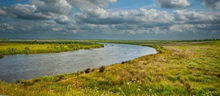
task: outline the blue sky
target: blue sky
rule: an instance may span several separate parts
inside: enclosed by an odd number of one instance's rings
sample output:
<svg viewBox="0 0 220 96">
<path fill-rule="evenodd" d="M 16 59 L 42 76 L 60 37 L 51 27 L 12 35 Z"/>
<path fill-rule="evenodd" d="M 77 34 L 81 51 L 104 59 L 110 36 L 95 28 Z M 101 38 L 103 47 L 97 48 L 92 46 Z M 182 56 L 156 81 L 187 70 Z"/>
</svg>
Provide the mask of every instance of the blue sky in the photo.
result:
<svg viewBox="0 0 220 96">
<path fill-rule="evenodd" d="M 215 38 L 220 39 L 220 0 L 0 0 L 0 38 L 34 39 L 120 39 L 163 40 L 175 40 L 202 39 Z"/>
<path fill-rule="evenodd" d="M 1 0 L 0 3 L 0 4 L 4 6 L 8 6 L 13 5 L 18 3 L 23 4 L 28 4 L 29 0 Z"/>
</svg>

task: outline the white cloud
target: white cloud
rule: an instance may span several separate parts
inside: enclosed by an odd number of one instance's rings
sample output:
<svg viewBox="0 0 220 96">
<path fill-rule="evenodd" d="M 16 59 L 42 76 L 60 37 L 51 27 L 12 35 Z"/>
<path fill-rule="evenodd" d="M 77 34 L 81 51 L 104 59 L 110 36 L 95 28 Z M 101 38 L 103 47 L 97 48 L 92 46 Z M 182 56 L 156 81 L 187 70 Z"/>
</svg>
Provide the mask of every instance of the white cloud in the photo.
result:
<svg viewBox="0 0 220 96">
<path fill-rule="evenodd" d="M 16 18 L 28 20 L 54 20 L 59 23 L 62 24 L 67 23 L 69 19 L 67 16 L 71 12 L 72 6 L 65 0 L 54 0 L 50 1 L 46 0 L 30 0 L 30 4 L 18 4 L 7 7 L 3 10 L 0 9 L 0 14 L 6 13 L 7 10 L 7 14 L 5 15 L 10 16 L 11 16 Z"/>
<path fill-rule="evenodd" d="M 75 16 L 76 20 L 81 23 L 101 24 L 115 24 L 128 23 L 132 24 L 137 23 L 165 23 L 169 22 L 173 20 L 173 17 L 170 15 L 165 11 L 160 11 L 153 9 L 148 10 L 143 8 L 142 8 L 135 10 L 121 10 L 111 11 L 107 11 L 102 8 L 96 7 L 98 8 L 93 8 L 86 10 L 88 11 L 78 12 Z"/>
<path fill-rule="evenodd" d="M 208 20 L 212 19 L 212 16 L 210 15 L 206 16 L 208 15 L 203 13 L 193 11 L 179 10 L 175 10 L 174 13 L 175 20 L 180 21 L 187 21 L 192 20 L 190 21 L 197 20 Z"/>
<path fill-rule="evenodd" d="M 109 2 L 110 3 L 113 3 L 117 1 L 118 0 L 51 0 L 30 0 L 30 4 L 18 4 L 11 6 L 7 7 L 5 10 L 1 10 L 0 8 L 0 14 L 6 14 L 6 11 L 10 12 L 6 15 L 11 16 L 13 16 L 20 19 L 33 20 L 53 20 L 58 23 L 61 24 L 67 24 L 71 21 L 70 20 L 68 17 L 69 13 L 70 13 L 72 8 L 74 7 L 78 8 L 82 11 L 87 11 L 90 15 L 99 16 L 99 14 L 103 14 L 101 12 L 106 10 L 101 10 L 103 9 L 96 6 L 107 6 Z M 86 10 L 92 8 L 100 8 L 95 10 L 94 9 L 90 10 Z"/>
<path fill-rule="evenodd" d="M 194 11 L 188 9 L 182 10 L 174 10 L 173 12 L 147 8 L 144 8 L 128 10 L 115 9 L 113 10 L 109 9 L 105 9 L 109 3 L 113 3 L 118 0 L 51 0 L 31 0 L 29 4 L 18 4 L 10 6 L 4 8 L 0 6 L 0 20 L 2 24 L 0 27 L 0 32 L 18 32 L 29 33 L 33 32 L 38 33 L 43 32 L 46 34 L 64 33 L 66 34 L 70 33 L 76 35 L 74 34 L 79 34 L 82 36 L 88 36 L 93 35 L 95 39 L 97 35 L 98 37 L 107 36 L 137 36 L 141 36 L 143 37 L 149 35 L 148 37 L 152 36 L 152 33 L 155 37 L 162 34 L 175 34 L 196 33 L 200 34 L 200 32 L 206 33 L 213 32 L 219 32 L 220 18 L 220 12 L 216 12 Z M 191 5 L 187 0 L 155 0 L 157 4 L 164 8 L 183 8 Z M 79 10 L 77 12 L 71 13 L 72 8 L 76 8 Z M 203 0 L 204 5 L 208 7 L 208 0 Z M 208 8 L 219 8 L 215 6 L 213 6 Z M 67 24 L 64 26 L 58 25 L 60 24 Z"/>
<path fill-rule="evenodd" d="M 30 3 L 31 1 L 31 5 L 35 5 L 36 7 L 36 11 L 44 14 L 48 14 L 48 15 L 52 13 L 53 14 L 60 14 L 65 15 L 69 14 L 69 13 L 71 10 L 72 6 L 65 0 L 31 0 Z"/>
<path fill-rule="evenodd" d="M 191 5 L 188 1 L 189 0 L 155 0 L 156 4 L 160 5 L 162 8 L 182 8 L 187 7 Z"/>
<path fill-rule="evenodd" d="M 32 20 L 43 20 L 53 18 L 49 15 L 47 15 L 40 13 L 42 12 L 37 12 L 36 13 L 37 9 L 35 5 L 23 4 L 25 5 L 19 4 L 12 6 L 7 9 L 10 13 L 9 14 L 18 18 Z"/>
<path fill-rule="evenodd" d="M 68 24 L 70 20 L 67 16 L 63 15 L 60 16 L 56 19 L 54 20 L 58 23 L 61 24 Z"/>
<path fill-rule="evenodd" d="M 220 24 L 220 12 L 214 12 L 216 13 L 210 12 L 195 11 L 181 10 L 175 10 L 173 13 L 175 14 L 173 15 L 175 19 L 176 22 L 180 22 L 190 24 Z"/>
<path fill-rule="evenodd" d="M 105 7 L 110 3 L 114 3 L 118 1 L 116 0 L 68 0 L 68 3 L 69 1 L 71 5 L 80 9 L 81 10 L 86 10 L 88 8 L 95 7 L 100 6 L 98 7 L 102 6 L 100 7 Z"/>
</svg>

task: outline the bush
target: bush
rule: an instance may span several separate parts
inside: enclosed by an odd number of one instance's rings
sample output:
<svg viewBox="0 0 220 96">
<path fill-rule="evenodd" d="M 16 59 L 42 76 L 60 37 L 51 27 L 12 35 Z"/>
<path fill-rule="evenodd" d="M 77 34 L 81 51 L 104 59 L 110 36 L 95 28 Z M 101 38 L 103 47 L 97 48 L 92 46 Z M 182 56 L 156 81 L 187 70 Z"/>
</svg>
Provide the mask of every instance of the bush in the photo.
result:
<svg viewBox="0 0 220 96">
<path fill-rule="evenodd" d="M 24 82 L 24 80 L 18 80 L 14 83 L 17 84 L 23 84 Z"/>
<path fill-rule="evenodd" d="M 102 66 L 99 68 L 99 72 L 104 72 L 106 68 L 105 66 Z"/>
<path fill-rule="evenodd" d="M 40 79 L 34 79 L 33 82 L 34 83 L 40 82 L 42 80 Z"/>
<path fill-rule="evenodd" d="M 23 48 L 26 50 L 30 50 L 30 48 L 28 47 Z"/>
<path fill-rule="evenodd" d="M 30 52 L 30 48 L 29 47 L 25 47 L 23 51 L 23 52 L 27 54 L 28 53 Z"/>
<path fill-rule="evenodd" d="M 91 69 L 89 68 L 88 68 L 83 71 L 86 73 L 90 73 Z"/>
</svg>

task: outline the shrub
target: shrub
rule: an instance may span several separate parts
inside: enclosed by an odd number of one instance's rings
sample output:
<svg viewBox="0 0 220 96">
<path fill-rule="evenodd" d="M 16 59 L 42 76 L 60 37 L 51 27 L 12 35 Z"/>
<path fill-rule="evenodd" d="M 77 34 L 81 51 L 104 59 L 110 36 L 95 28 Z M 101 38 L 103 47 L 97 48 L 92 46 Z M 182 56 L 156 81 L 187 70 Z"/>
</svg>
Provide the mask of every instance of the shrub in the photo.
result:
<svg viewBox="0 0 220 96">
<path fill-rule="evenodd" d="M 40 78 L 41 80 L 45 82 L 49 82 L 52 81 L 53 77 L 51 76 L 44 76 Z"/>
<path fill-rule="evenodd" d="M 106 68 L 105 66 L 102 66 L 99 68 L 99 72 L 104 72 Z"/>
<path fill-rule="evenodd" d="M 23 52 L 27 54 L 28 53 L 30 52 L 30 48 L 29 47 L 25 47 L 23 51 Z"/>
<path fill-rule="evenodd" d="M 61 80 L 66 76 L 62 75 L 58 75 L 60 76 L 56 76 L 55 82 L 57 82 Z"/>
<path fill-rule="evenodd" d="M 30 50 L 30 48 L 28 47 L 23 48 L 26 50 Z"/>
<path fill-rule="evenodd" d="M 90 73 L 91 69 L 89 68 L 88 68 L 83 71 L 86 73 Z"/>
<path fill-rule="evenodd" d="M 17 84 L 23 84 L 24 82 L 24 80 L 18 80 L 14 83 Z"/>
</svg>

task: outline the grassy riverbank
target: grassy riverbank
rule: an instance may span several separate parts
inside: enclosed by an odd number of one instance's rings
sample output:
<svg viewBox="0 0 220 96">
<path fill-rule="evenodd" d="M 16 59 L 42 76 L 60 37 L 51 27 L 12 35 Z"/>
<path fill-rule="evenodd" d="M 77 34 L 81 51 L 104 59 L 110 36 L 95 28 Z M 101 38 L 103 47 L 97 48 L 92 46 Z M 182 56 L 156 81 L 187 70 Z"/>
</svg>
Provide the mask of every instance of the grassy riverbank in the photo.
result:
<svg viewBox="0 0 220 96">
<path fill-rule="evenodd" d="M 144 46 L 152 46 L 156 48 L 159 53 L 154 55 L 144 56 L 137 58 L 133 60 L 123 62 L 119 64 L 115 64 L 110 66 L 103 66 L 99 68 L 93 69 L 88 68 L 83 71 L 77 73 L 54 76 L 51 77 L 47 76 L 27 81 L 18 80 L 15 84 L 11 84 L 3 82 L 0 83 L 0 94 L 4 94 L 12 96 L 24 96 L 22 95 L 31 96 L 52 96 L 72 96 L 70 95 L 76 96 L 83 95 L 81 96 L 90 95 L 104 95 L 108 96 L 121 95 L 131 96 L 144 95 L 157 95 L 161 96 L 172 95 L 196 95 L 200 96 L 207 95 L 219 96 L 220 92 L 220 48 L 220 41 L 124 41 L 120 41 L 120 43 L 138 44 Z"/>
<path fill-rule="evenodd" d="M 1 58 L 5 55 L 21 54 L 25 54 L 42 53 L 50 53 L 59 52 L 70 51 L 82 49 L 98 48 L 103 47 L 102 45 L 98 44 L 90 43 L 86 42 L 68 41 L 0 41 L 0 58 Z"/>
</svg>

